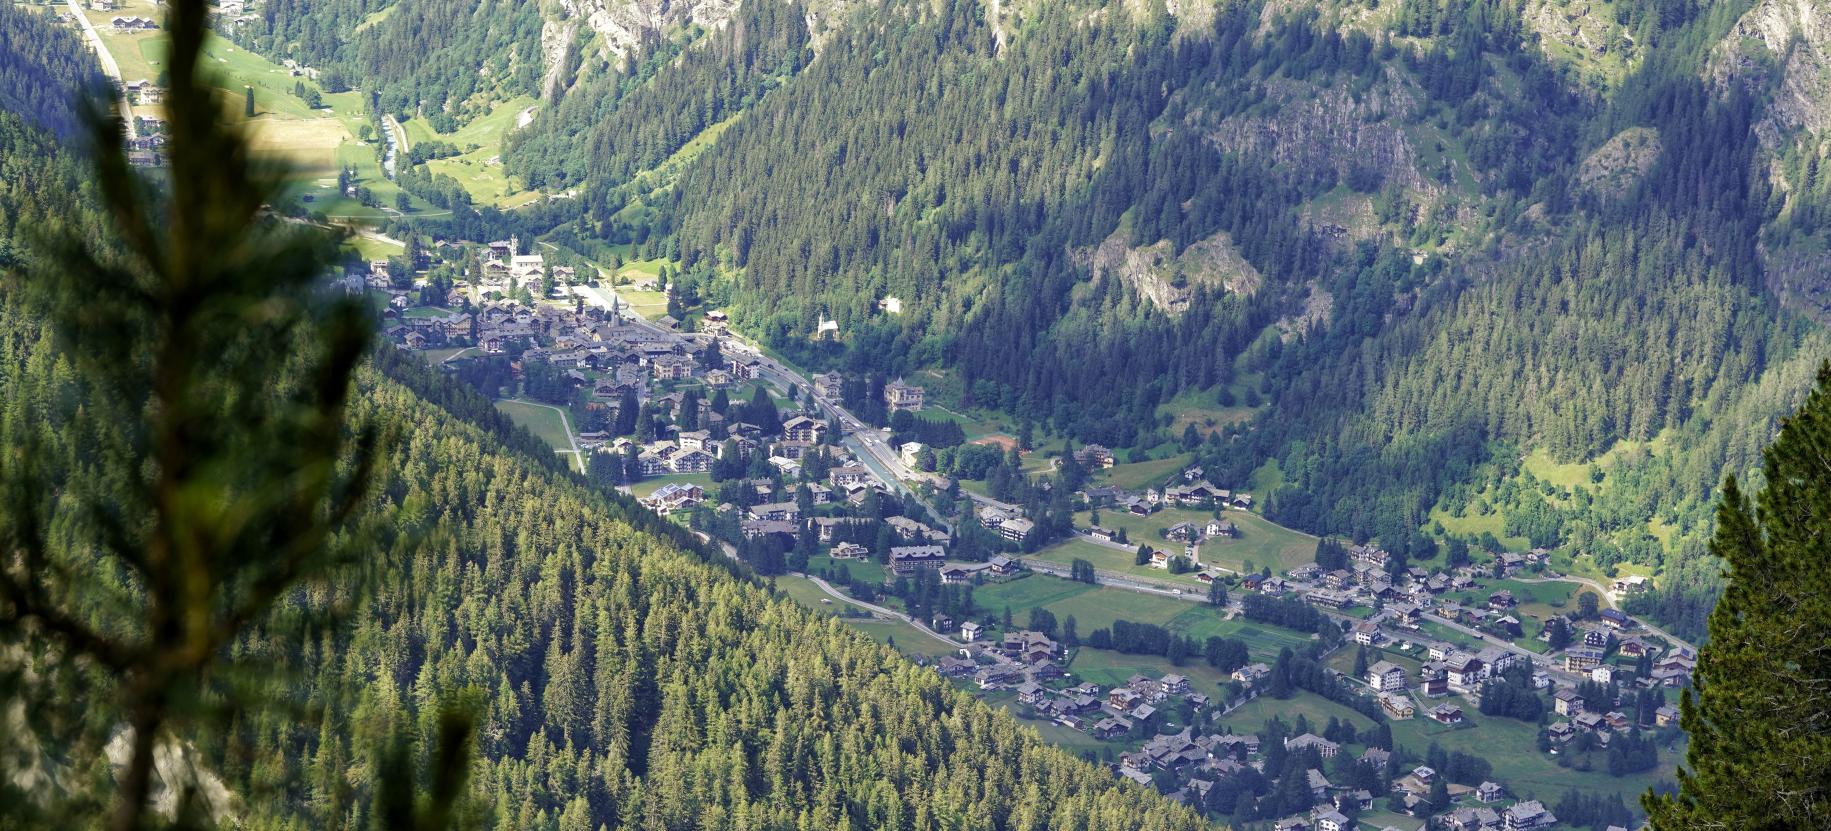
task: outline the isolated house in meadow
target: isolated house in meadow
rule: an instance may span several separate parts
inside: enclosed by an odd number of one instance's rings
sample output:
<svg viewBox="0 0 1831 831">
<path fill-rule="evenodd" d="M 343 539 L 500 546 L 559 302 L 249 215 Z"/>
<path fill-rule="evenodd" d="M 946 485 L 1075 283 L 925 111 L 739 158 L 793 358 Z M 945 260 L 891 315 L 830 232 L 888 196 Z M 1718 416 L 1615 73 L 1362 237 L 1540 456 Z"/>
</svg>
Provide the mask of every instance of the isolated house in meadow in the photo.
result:
<svg viewBox="0 0 1831 831">
<path fill-rule="evenodd" d="M 1457 724 L 1462 722 L 1464 718 L 1461 708 L 1453 704 L 1445 703 L 1437 706 L 1430 711 L 1430 717 L 1434 720 L 1446 724 Z"/>
</svg>

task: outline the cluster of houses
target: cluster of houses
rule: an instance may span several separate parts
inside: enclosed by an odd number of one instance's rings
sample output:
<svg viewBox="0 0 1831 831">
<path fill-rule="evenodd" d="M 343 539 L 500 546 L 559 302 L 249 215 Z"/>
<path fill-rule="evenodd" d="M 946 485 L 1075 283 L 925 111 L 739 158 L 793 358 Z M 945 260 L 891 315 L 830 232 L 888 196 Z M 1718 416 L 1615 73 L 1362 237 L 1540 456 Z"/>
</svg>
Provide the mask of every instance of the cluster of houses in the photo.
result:
<svg viewBox="0 0 1831 831">
<path fill-rule="evenodd" d="M 1118 775 L 1142 786 L 1163 790 L 1172 798 L 1200 806 L 1217 783 L 1253 768 L 1264 774 L 1264 736 L 1198 733 L 1189 727 L 1179 732 L 1154 735 L 1137 750 L 1121 754 L 1115 767 Z M 1437 814 L 1436 827 L 1469 831 L 1536 831 L 1553 827 L 1558 820 L 1543 804 L 1532 800 L 1515 801 L 1503 785 L 1489 780 L 1474 787 L 1444 781 L 1453 809 L 1430 805 L 1428 798 L 1441 775 L 1427 765 L 1395 772 L 1392 752 L 1374 746 L 1353 759 L 1356 763 L 1391 774 L 1391 791 L 1414 817 Z M 1349 818 L 1373 809 L 1378 796 L 1365 788 L 1332 782 L 1322 769 L 1311 767 L 1301 773 L 1310 806 L 1306 812 L 1276 821 L 1273 827 L 1282 831 L 1355 831 L 1363 826 Z M 1107 694 L 1108 702 L 1162 699 L 1187 688 L 1177 675 L 1155 681 L 1137 676 Z M 1324 762 L 1344 756 L 1343 745 L 1310 732 L 1281 739 L 1286 753 L 1311 753 Z M 1106 711 L 1114 705 L 1101 702 L 1098 686 L 1085 684 L 1054 694 L 1030 692 L 1045 704 L 1057 699 L 1072 708 Z"/>
<path fill-rule="evenodd" d="M 1166 705 L 1180 700 L 1197 712 L 1212 705 L 1211 697 L 1193 690 L 1186 676 L 1171 673 L 1155 679 L 1135 673 L 1125 683 L 1106 689 L 1089 681 L 1062 688 L 1050 688 L 1046 682 L 1066 677 L 1059 664 L 1063 650 L 1056 641 L 1036 631 L 1009 632 L 985 651 L 995 661 L 984 666 L 968 658 L 945 658 L 935 667 L 944 675 L 972 680 L 981 690 L 1014 689 L 1019 702 L 1043 718 L 1104 740 L 1115 740 L 1132 734 L 1138 728 L 1155 728 Z M 970 644 L 980 643 L 985 631 L 978 623 L 969 621 L 961 625 L 961 639 Z M 1161 736 L 1144 746 L 1142 757 L 1164 758 Z M 1132 754 L 1124 754 L 1122 769 L 1146 769 Z M 1181 746 L 1174 751 L 1185 755 L 1177 764 L 1196 759 Z"/>
<path fill-rule="evenodd" d="M 1251 508 L 1254 498 L 1249 494 L 1218 487 L 1201 478 L 1201 467 L 1192 467 L 1184 471 L 1182 482 L 1149 488 L 1140 493 L 1109 485 L 1088 486 L 1077 494 L 1084 504 L 1092 508 L 1120 510 L 1135 516 L 1147 516 L 1168 507 L 1231 507 L 1244 510 Z M 1091 467 L 1110 467 L 1112 463 L 1111 451 L 1098 445 L 1088 445 L 1075 452 L 1076 459 Z"/>
<path fill-rule="evenodd" d="M 165 91 L 155 83 L 144 79 L 137 79 L 124 83 L 121 90 L 129 102 L 135 105 L 155 105 L 163 102 Z"/>
<path fill-rule="evenodd" d="M 1590 735 L 1597 746 L 1606 748 L 1612 736 L 1626 733 L 1644 727 L 1618 708 L 1620 701 L 1613 697 L 1616 687 L 1609 685 L 1604 676 L 1595 676 L 1600 686 L 1590 688 L 1608 690 L 1607 700 L 1598 701 L 1588 700 L 1575 687 L 1563 687 L 1554 692 L 1552 698 L 1554 712 L 1563 718 L 1551 724 L 1547 729 L 1547 735 L 1554 744 L 1565 744 L 1584 734 Z M 1659 729 L 1678 725 L 1680 711 L 1676 706 L 1664 705 L 1655 709 L 1651 725 Z M 1684 658 L 1675 653 L 1674 658 Z"/>
<path fill-rule="evenodd" d="M 111 18 L 110 25 L 113 30 L 120 32 L 153 31 L 159 28 L 158 23 L 154 18 L 137 16 L 116 16 Z"/>
<path fill-rule="evenodd" d="M 798 462 L 781 454 L 792 453 L 797 459 L 812 449 L 810 442 L 785 437 L 797 434 L 796 426 L 814 421 L 810 416 L 795 414 L 785 421 L 783 432 L 766 437 L 760 428 L 740 422 L 729 426 L 726 441 L 715 441 L 708 430 L 678 431 L 642 445 L 626 437 L 611 437 L 604 433 L 584 433 L 578 438 L 581 448 L 624 455 L 633 449 L 644 477 L 707 472 L 723 454 L 735 451 L 746 459 L 757 453 L 768 453 L 768 461 L 782 472 L 784 482 L 794 482 L 802 473 Z M 847 456 L 841 447 L 827 448 L 838 456 L 825 482 L 811 481 L 778 487 L 774 479 L 747 480 L 759 502 L 742 510 L 741 531 L 747 539 L 776 533 L 796 538 L 805 526 L 814 528 L 821 543 L 833 543 L 838 525 L 865 521 L 848 517 L 803 517 L 791 488 L 806 487 L 815 506 L 834 504 L 862 505 L 870 493 L 884 493 L 884 483 Z M 906 575 L 922 567 L 942 568 L 948 533 L 902 516 L 885 520 L 909 545 L 906 550 L 893 549 L 888 562 L 893 571 Z M 646 506 L 663 516 L 700 505 L 707 498 L 703 487 L 677 482 L 664 485 L 642 500 Z M 865 559 L 871 555 L 854 547 L 834 551 L 834 559 Z M 683 397 L 676 394 L 655 399 L 664 405 L 683 406 Z M 735 506 L 723 503 L 716 508 L 722 513 L 740 510 Z M 717 415 L 706 411 L 701 418 Z"/>
<path fill-rule="evenodd" d="M 1536 831 L 1553 827 L 1558 821 L 1556 816 L 1538 800 L 1527 800 L 1496 810 L 1493 806 L 1482 805 L 1459 808 L 1439 817 L 1438 824 L 1447 831 Z M 1608 831 L 1617 831 L 1614 826 Z"/>
</svg>

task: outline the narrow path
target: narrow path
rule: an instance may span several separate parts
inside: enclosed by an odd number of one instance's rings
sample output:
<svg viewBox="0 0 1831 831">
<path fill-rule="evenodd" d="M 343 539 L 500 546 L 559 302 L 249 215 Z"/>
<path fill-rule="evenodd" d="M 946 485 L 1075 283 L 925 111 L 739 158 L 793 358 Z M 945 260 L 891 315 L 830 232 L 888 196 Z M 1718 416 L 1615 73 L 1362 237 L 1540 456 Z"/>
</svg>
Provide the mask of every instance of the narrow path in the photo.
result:
<svg viewBox="0 0 1831 831">
<path fill-rule="evenodd" d="M 577 464 L 579 472 L 584 473 L 584 457 L 576 442 L 575 436 L 570 427 L 569 420 L 564 409 L 556 406 L 519 398 L 509 400 L 522 404 L 554 410 L 559 416 L 571 450 L 555 449 L 556 453 L 571 454 Z"/>
<path fill-rule="evenodd" d="M 1199 584 L 1184 585 L 1158 581 L 1152 578 L 1095 568 L 1096 584 L 1152 595 L 1165 599 L 1177 599 L 1200 604 L 1208 603 L 1206 589 Z M 1018 555 L 1013 558 L 1037 573 L 1069 580 L 1072 566 L 1027 555 Z"/>
<path fill-rule="evenodd" d="M 874 613 L 895 619 L 908 624 L 929 637 L 954 649 L 962 648 L 962 644 L 952 639 L 935 632 L 926 625 L 899 611 L 853 598 L 837 590 L 823 579 L 813 575 L 803 575 L 828 595 L 845 603 L 865 609 Z M 1015 662 L 991 652 L 985 651 L 1001 663 L 1014 666 Z"/>
<path fill-rule="evenodd" d="M 76 18 L 91 49 L 95 54 L 104 72 L 115 84 L 122 94 L 117 103 L 125 128 L 127 139 L 137 138 L 131 105 L 125 94 L 125 82 L 121 75 L 118 63 L 106 47 L 100 36 L 87 16 L 78 0 L 67 0 L 67 7 Z"/>
<path fill-rule="evenodd" d="M 1558 577 L 1530 578 L 1515 577 L 1514 579 L 1524 583 L 1541 583 L 1564 582 L 1577 583 L 1595 590 L 1601 603 L 1607 607 L 1619 610 L 1619 605 L 1612 599 L 1608 590 L 1600 583 L 1590 578 L 1566 575 Z M 1640 618 L 1634 618 L 1641 628 L 1654 635 L 1661 637 L 1678 646 L 1690 650 L 1695 654 L 1697 650 L 1696 646 Z"/>
</svg>

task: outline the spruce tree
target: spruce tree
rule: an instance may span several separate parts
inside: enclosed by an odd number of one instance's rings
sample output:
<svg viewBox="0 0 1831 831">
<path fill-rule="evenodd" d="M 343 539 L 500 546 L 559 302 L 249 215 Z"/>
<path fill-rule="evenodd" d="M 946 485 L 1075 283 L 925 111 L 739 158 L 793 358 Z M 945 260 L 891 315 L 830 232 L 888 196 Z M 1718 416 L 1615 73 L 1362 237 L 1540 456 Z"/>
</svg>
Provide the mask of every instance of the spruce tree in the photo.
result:
<svg viewBox="0 0 1831 831">
<path fill-rule="evenodd" d="M 1831 366 L 1819 371 L 1817 387 L 1764 454 L 1763 488 L 1751 502 L 1733 477 L 1726 481 L 1718 507 L 1712 551 L 1728 565 L 1728 586 L 1709 619 L 1710 642 L 1700 652 L 1693 688 L 1680 696 L 1681 724 L 1691 738 L 1676 794 L 1644 796 L 1654 831 L 1713 828 L 1798 829 L 1831 827 L 1831 556 L 1825 547 L 1831 538 Z"/>
<path fill-rule="evenodd" d="M 302 587 L 338 587 L 356 600 L 378 518 L 365 513 L 380 441 L 376 426 L 347 424 L 353 376 L 370 340 L 371 323 L 359 302 L 326 293 L 322 283 L 332 242 L 314 226 L 279 222 L 265 213 L 282 192 L 285 169 L 253 156 L 248 140 L 222 114 L 218 80 L 204 60 L 208 12 L 204 0 L 174 0 L 168 16 L 167 174 L 154 180 L 130 168 L 118 120 L 96 114 L 90 123 L 99 198 L 112 221 L 106 239 L 89 239 L 80 225 L 61 231 L 7 287 L 49 328 L 80 378 L 80 389 L 48 425 L 10 418 L 0 426 L 0 549 L 0 652 L 44 655 L 32 671 L 76 688 L 0 688 L 32 720 L 75 703 L 97 732 L 122 727 L 120 769 L 105 785 L 75 781 L 50 812 L 89 821 L 119 831 L 147 828 L 156 783 L 155 756 L 179 752 L 232 719 L 255 719 L 281 692 L 274 660 L 306 645 L 288 639 L 301 623 L 322 625 L 338 612 L 328 598 L 290 609 L 295 627 L 265 634 L 268 648 L 245 648 L 288 596 Z M 416 784 L 403 775 L 376 777 L 378 821 L 393 828 L 443 824 L 464 780 L 467 726 L 452 718 L 423 733 L 440 737 L 439 769 Z M 84 465 L 64 478 L 52 453 L 60 432 L 86 437 Z M 194 788 L 170 781 L 185 824 L 196 826 L 203 803 Z M 414 753 L 405 740 L 383 749 L 382 770 L 412 765 Z M 61 736 L 80 752 L 105 736 Z"/>
</svg>

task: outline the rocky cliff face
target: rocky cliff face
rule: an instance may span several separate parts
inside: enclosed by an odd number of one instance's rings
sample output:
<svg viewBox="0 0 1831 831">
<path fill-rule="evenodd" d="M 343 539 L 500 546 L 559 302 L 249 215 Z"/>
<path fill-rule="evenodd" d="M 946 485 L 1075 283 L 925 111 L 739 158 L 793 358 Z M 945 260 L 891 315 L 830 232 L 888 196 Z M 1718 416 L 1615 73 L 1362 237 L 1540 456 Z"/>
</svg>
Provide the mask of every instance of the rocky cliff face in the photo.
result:
<svg viewBox="0 0 1831 831">
<path fill-rule="evenodd" d="M 728 20 L 739 4 L 738 0 L 559 0 L 560 19 L 582 21 L 596 36 L 605 59 L 618 60 L 629 57 L 644 43 L 652 43 L 663 35 L 692 24 L 713 28 Z"/>
<path fill-rule="evenodd" d="M 1756 127 L 1765 145 L 1774 149 L 1799 129 L 1818 137 L 1831 125 L 1831 0 L 1764 0 L 1742 17 L 1713 53 L 1710 71 L 1717 84 L 1739 84 L 1771 93 L 1766 118 Z"/>
<path fill-rule="evenodd" d="M 1374 85 L 1358 97 L 1342 86 L 1325 86 L 1278 77 L 1268 80 L 1263 88 L 1264 104 L 1213 122 L 1194 112 L 1190 118 L 1218 147 L 1296 169 L 1333 169 L 1342 181 L 1372 171 L 1384 182 L 1418 194 L 1435 194 L 1441 187 L 1418 169 L 1418 155 L 1402 125 L 1418 106 L 1418 93 L 1396 77 Z"/>
<path fill-rule="evenodd" d="M 1122 229 L 1107 237 L 1100 245 L 1071 251 L 1074 260 L 1089 269 L 1095 280 L 1116 278 L 1164 312 L 1177 316 L 1188 309 L 1197 289 L 1202 287 L 1219 288 L 1238 293 L 1252 293 L 1263 282 L 1260 273 L 1240 255 L 1227 232 L 1221 232 L 1192 244 L 1179 255 L 1174 252 L 1172 243 L 1166 240 L 1139 247 L 1129 245 Z"/>
<path fill-rule="evenodd" d="M 643 46 L 694 24 L 709 29 L 721 27 L 734 15 L 743 0 L 558 0 L 556 11 L 550 14 L 549 29 L 555 31 L 569 22 L 582 23 L 595 37 L 595 46 L 603 59 L 615 62 L 630 57 Z M 838 22 L 851 0 L 804 0 L 810 32 L 817 47 Z M 756 0 L 760 2 L 780 2 L 784 0 Z"/>
</svg>

